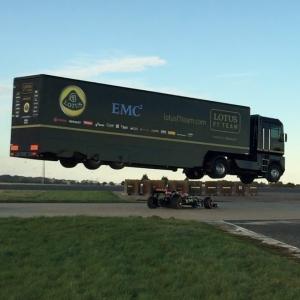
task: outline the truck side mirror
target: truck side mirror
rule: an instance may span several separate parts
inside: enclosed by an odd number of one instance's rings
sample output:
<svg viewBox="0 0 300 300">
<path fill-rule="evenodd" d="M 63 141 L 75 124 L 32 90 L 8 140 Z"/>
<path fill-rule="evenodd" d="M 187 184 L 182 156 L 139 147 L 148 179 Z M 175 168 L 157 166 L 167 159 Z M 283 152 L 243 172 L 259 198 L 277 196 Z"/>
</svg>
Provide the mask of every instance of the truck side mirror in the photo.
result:
<svg viewBox="0 0 300 300">
<path fill-rule="evenodd" d="M 284 139 L 286 143 L 288 139 L 287 138 L 287 134 L 285 132 Z"/>
</svg>

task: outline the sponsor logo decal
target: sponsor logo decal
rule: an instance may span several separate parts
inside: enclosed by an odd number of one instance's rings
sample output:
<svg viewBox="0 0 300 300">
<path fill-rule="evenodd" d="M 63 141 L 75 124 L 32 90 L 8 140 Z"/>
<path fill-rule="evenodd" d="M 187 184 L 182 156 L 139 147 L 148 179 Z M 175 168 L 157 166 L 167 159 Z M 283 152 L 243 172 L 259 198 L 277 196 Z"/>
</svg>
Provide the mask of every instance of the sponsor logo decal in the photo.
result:
<svg viewBox="0 0 300 300">
<path fill-rule="evenodd" d="M 132 117 L 139 117 L 141 116 L 141 112 L 143 108 L 143 105 L 135 105 L 118 103 L 114 102 L 113 104 L 112 102 L 112 114 L 129 116 Z"/>
<path fill-rule="evenodd" d="M 234 133 L 238 134 L 240 132 L 241 124 L 241 116 L 238 112 L 222 110 L 212 109 L 210 112 L 210 129 L 214 131 L 226 132 L 230 133 Z"/>
<path fill-rule="evenodd" d="M 114 128 L 115 126 L 115 125 L 110 123 L 106 123 L 106 127 L 109 128 Z"/>
<path fill-rule="evenodd" d="M 151 129 L 151 132 L 154 133 L 159 133 L 159 130 L 157 129 Z"/>
<path fill-rule="evenodd" d="M 30 109 L 30 105 L 29 102 L 26 102 L 24 105 L 23 109 L 24 113 L 28 113 Z"/>
<path fill-rule="evenodd" d="M 89 126 L 93 126 L 93 122 L 91 121 L 83 121 L 83 124 Z"/>
<path fill-rule="evenodd" d="M 84 111 L 86 107 L 86 96 L 84 92 L 80 87 L 74 85 L 70 85 L 63 89 L 59 97 L 59 99 L 60 107 L 64 114 L 70 117 L 76 117 L 82 114 Z"/>
<path fill-rule="evenodd" d="M 52 120 L 55 122 L 67 123 L 67 120 L 66 119 L 56 118 L 56 117 Z"/>
<path fill-rule="evenodd" d="M 82 122 L 78 120 L 69 120 L 67 121 L 71 124 L 75 124 L 80 125 Z"/>
<path fill-rule="evenodd" d="M 174 131 L 168 131 L 168 135 L 172 135 L 175 136 L 176 134 L 176 132 Z"/>
<path fill-rule="evenodd" d="M 105 125 L 105 124 L 97 122 L 95 125 L 95 127 L 104 127 Z"/>
</svg>

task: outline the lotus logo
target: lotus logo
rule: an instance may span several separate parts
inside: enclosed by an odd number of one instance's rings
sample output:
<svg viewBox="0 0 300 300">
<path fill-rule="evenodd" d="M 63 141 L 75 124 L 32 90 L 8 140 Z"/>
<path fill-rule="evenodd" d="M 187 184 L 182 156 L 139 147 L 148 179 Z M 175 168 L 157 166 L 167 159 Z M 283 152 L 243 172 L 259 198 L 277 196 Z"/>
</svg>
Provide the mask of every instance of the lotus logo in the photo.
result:
<svg viewBox="0 0 300 300">
<path fill-rule="evenodd" d="M 64 114 L 65 114 L 70 117 L 76 117 L 83 113 L 85 109 L 86 105 L 86 96 L 82 89 L 81 88 L 77 86 L 72 85 L 65 88 L 64 88 L 60 95 L 59 99 L 60 107 Z"/>
</svg>

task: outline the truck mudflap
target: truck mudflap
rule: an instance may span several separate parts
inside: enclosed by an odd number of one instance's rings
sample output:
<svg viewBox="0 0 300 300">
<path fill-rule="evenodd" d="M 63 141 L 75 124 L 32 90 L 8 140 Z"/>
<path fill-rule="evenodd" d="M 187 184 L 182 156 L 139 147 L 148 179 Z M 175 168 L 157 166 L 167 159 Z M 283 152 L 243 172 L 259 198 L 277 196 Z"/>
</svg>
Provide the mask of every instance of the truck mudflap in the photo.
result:
<svg viewBox="0 0 300 300">
<path fill-rule="evenodd" d="M 197 196 L 192 196 L 188 194 L 175 191 L 170 192 L 165 189 L 155 189 L 150 196 L 147 201 L 148 208 L 153 209 L 159 207 L 164 207 L 178 209 L 182 208 L 186 206 L 189 206 L 193 208 L 201 208 L 203 207 L 207 209 L 217 208 L 217 204 L 209 197 L 204 197 L 204 198 Z"/>
</svg>

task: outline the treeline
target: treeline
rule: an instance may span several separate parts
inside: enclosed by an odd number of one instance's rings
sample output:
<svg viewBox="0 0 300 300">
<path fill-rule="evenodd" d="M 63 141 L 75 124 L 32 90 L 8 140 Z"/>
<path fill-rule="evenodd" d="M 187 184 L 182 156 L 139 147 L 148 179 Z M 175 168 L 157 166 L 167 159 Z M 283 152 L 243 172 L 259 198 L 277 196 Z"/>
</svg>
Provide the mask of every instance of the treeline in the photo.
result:
<svg viewBox="0 0 300 300">
<path fill-rule="evenodd" d="M 287 187 L 289 188 L 300 187 L 300 184 L 295 184 L 290 182 L 286 183 L 282 183 L 280 180 L 278 183 L 272 183 L 258 182 L 254 181 L 255 184 L 260 187 Z M 225 184 L 233 181 L 223 180 L 218 180 L 218 182 L 222 185 L 227 185 Z M 151 180 L 148 176 L 147 174 L 144 174 L 141 179 L 141 181 L 146 180 Z M 160 179 L 166 183 L 168 183 L 169 180 L 168 177 L 164 176 Z M 187 178 L 183 179 L 186 181 L 191 181 Z"/>
<path fill-rule="evenodd" d="M 120 185 L 124 185 L 124 181 L 118 184 L 111 181 L 109 182 L 101 182 L 93 180 L 80 180 L 82 181 L 72 180 L 58 179 L 54 178 L 32 177 L 13 175 L 15 176 L 7 175 L 0 175 L 0 183 L 27 183 L 38 184 L 42 183 L 49 184 L 71 184 L 78 185 L 76 184 L 87 185 L 108 185 L 112 186 L 122 184 Z M 291 188 L 296 187 L 300 187 L 300 184 L 295 184 L 290 182 L 285 184 L 281 182 L 268 184 L 268 183 L 261 182 L 256 185 L 263 187 L 287 187 Z M 151 180 L 147 175 L 148 174 L 144 174 L 140 180 Z M 164 176 L 160 179 L 167 183 L 169 179 Z M 222 180 L 221 182 L 225 183 L 230 181 Z M 188 180 L 187 178 L 184 180 Z"/>
<path fill-rule="evenodd" d="M 7 175 L 0 175 L 0 183 L 20 183 L 35 184 L 39 184 L 43 183 L 48 184 L 72 184 L 77 185 L 75 184 L 92 185 L 109 185 L 113 186 L 118 184 L 111 181 L 109 182 L 103 181 L 105 182 L 101 182 L 93 180 L 80 180 L 82 181 L 72 180 L 58 179 L 54 178 L 32 177 L 13 175 L 15 176 Z"/>
</svg>

